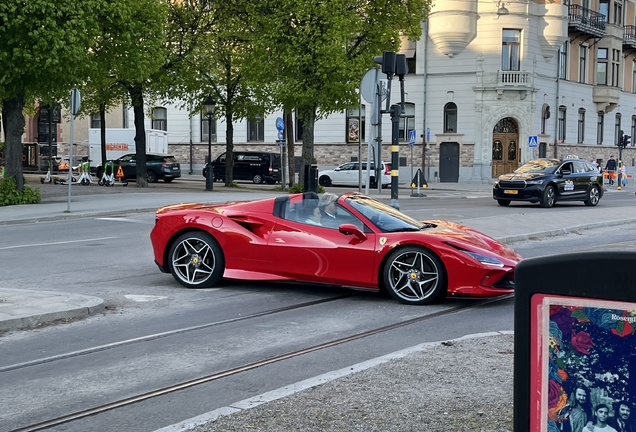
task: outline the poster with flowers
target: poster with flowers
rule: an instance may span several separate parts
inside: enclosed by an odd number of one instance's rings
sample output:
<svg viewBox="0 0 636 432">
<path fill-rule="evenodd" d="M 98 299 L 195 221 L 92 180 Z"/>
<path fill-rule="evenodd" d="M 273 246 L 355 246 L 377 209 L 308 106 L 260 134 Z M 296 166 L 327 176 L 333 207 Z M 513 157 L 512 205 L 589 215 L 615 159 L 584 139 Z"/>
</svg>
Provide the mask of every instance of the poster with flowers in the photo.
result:
<svg viewBox="0 0 636 432">
<path fill-rule="evenodd" d="M 599 404 L 606 404 L 613 416 L 612 405 L 616 401 L 636 399 L 636 303 L 554 296 L 537 293 L 532 299 L 531 328 L 532 357 L 535 361 L 531 372 L 531 388 L 534 407 L 538 408 L 531 418 L 532 430 L 545 432 L 582 431 L 588 421 L 593 421 L 593 407 Z"/>
</svg>

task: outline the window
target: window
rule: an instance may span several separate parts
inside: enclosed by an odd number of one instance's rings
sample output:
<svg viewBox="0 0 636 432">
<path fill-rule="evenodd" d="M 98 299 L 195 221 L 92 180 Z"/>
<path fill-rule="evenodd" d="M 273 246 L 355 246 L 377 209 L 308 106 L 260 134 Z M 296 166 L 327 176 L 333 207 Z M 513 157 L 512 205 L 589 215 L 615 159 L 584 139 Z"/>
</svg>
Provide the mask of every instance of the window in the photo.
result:
<svg viewBox="0 0 636 432">
<path fill-rule="evenodd" d="M 444 133 L 457 133 L 457 107 L 455 103 L 449 101 L 444 107 Z"/>
<path fill-rule="evenodd" d="M 579 79 L 578 79 L 580 83 L 587 83 L 587 53 L 588 47 L 583 45 L 579 47 Z"/>
<path fill-rule="evenodd" d="M 260 115 L 257 115 L 254 119 L 248 120 L 247 127 L 247 141 L 264 141 L 264 123 Z"/>
<path fill-rule="evenodd" d="M 365 138 L 366 123 L 365 118 L 365 105 L 361 105 L 360 109 L 351 109 L 346 112 L 347 117 L 346 120 L 346 142 L 351 143 L 356 143 L 361 142 L 360 139 L 364 142 Z"/>
<path fill-rule="evenodd" d="M 547 121 L 550 117 L 550 109 L 549 105 L 545 104 L 544 103 L 542 111 L 541 124 L 541 134 L 545 134 L 546 132 Z"/>
<path fill-rule="evenodd" d="M 604 114 L 603 110 L 598 112 L 597 125 L 597 143 L 598 145 L 602 145 L 603 143 L 604 127 Z"/>
<path fill-rule="evenodd" d="M 636 93 L 636 61 L 635 59 L 632 63 L 632 93 Z"/>
<path fill-rule="evenodd" d="M 557 139 L 561 142 L 565 142 L 566 136 L 566 113 L 567 109 L 564 105 L 559 107 L 558 122 L 558 126 Z"/>
<path fill-rule="evenodd" d="M 600 0 L 599 5 L 599 12 L 605 17 L 604 22 L 609 22 L 609 0 Z"/>
<path fill-rule="evenodd" d="M 616 145 L 618 144 L 621 127 L 621 117 L 622 117 L 620 113 L 617 113 L 615 117 L 615 133 L 614 142 Z"/>
<path fill-rule="evenodd" d="M 410 131 L 415 129 L 415 105 L 412 103 L 405 103 L 405 110 L 404 114 L 400 117 L 399 124 L 399 141 L 407 141 Z"/>
<path fill-rule="evenodd" d="M 504 29 L 502 35 L 502 70 L 507 71 L 520 71 L 520 30 Z"/>
<path fill-rule="evenodd" d="M 578 126 L 577 143 L 583 143 L 585 138 L 585 110 L 586 109 L 580 108 L 578 112 Z"/>
<path fill-rule="evenodd" d="M 91 115 L 90 122 L 90 128 L 97 129 L 101 128 L 101 120 L 100 113 L 95 113 Z"/>
<path fill-rule="evenodd" d="M 613 23 L 617 25 L 622 25 L 622 4 L 621 0 L 614 0 L 613 19 Z"/>
<path fill-rule="evenodd" d="M 598 48 L 597 53 L 597 70 L 596 85 L 607 85 L 607 70 L 608 50 L 605 48 Z"/>
<path fill-rule="evenodd" d="M 295 140 L 298 141 L 302 141 L 303 129 L 302 123 L 301 122 L 299 118 L 299 114 L 297 109 L 296 109 L 294 119 L 295 117 Z"/>
<path fill-rule="evenodd" d="M 568 52 L 569 41 L 567 39 L 566 41 L 559 50 L 559 79 L 567 79 Z"/>
<path fill-rule="evenodd" d="M 615 87 L 621 87 L 619 80 L 620 63 L 621 51 L 614 49 L 612 51 L 612 80 L 611 85 Z"/>
<path fill-rule="evenodd" d="M 167 108 L 157 107 L 152 109 L 152 129 L 167 131 Z"/>
<path fill-rule="evenodd" d="M 201 142 L 208 142 L 209 138 L 208 130 L 209 126 L 209 123 L 206 112 L 201 112 L 200 119 Z M 216 119 L 212 118 L 212 122 L 211 129 L 212 135 L 211 137 L 213 142 L 216 142 L 217 137 L 216 124 Z"/>
</svg>

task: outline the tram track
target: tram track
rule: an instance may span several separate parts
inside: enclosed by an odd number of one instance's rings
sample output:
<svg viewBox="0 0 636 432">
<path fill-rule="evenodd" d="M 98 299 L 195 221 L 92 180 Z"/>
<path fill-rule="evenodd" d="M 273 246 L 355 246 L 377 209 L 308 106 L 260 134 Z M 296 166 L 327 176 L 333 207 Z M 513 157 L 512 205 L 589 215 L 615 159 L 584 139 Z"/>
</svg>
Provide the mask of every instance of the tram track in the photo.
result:
<svg viewBox="0 0 636 432">
<path fill-rule="evenodd" d="M 513 294 L 500 297 L 476 301 L 469 304 L 462 304 L 458 306 L 371 329 L 290 352 L 273 356 L 239 366 L 181 382 L 103 404 L 83 409 L 11 430 L 7 432 L 33 432 L 60 425 L 108 411 L 123 407 L 164 395 L 220 379 L 268 365 L 297 357 L 323 349 L 328 348 L 421 322 L 454 314 L 465 310 L 478 308 L 485 305 L 511 298 Z M 323 303 L 326 301 L 319 301 L 311 303 Z M 341 296 L 340 299 L 347 296 Z"/>
</svg>

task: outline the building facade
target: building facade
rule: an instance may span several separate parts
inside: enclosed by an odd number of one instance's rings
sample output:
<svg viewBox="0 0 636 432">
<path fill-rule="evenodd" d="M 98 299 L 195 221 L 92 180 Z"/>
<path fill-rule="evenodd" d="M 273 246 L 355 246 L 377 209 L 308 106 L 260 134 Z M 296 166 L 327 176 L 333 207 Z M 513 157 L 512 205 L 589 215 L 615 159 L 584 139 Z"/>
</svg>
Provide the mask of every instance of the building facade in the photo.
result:
<svg viewBox="0 0 636 432">
<path fill-rule="evenodd" d="M 405 112 L 400 124 L 400 180 L 408 180 L 409 167 L 422 168 L 428 182 L 490 182 L 498 175 L 513 170 L 526 161 L 538 157 L 563 157 L 572 153 L 588 159 L 593 156 L 602 166 L 610 156 L 619 154 L 615 144 L 622 129 L 626 135 L 636 136 L 636 0 L 443 0 L 434 3 L 427 22 L 422 23 L 423 35 L 417 42 L 403 41 L 401 50 L 408 58 L 409 72 L 405 80 Z M 359 157 L 366 159 L 372 105 L 362 99 L 359 107 L 317 121 L 315 129 L 315 156 L 320 167 L 332 167 Z M 192 172 L 200 172 L 207 155 L 208 129 L 206 116 L 167 104 L 150 107 L 145 127 L 168 130 L 171 151 Z M 278 151 L 276 121 L 283 113 L 274 111 L 256 119 L 239 121 L 234 124 L 234 149 Z M 213 158 L 225 151 L 225 123 L 218 118 L 212 126 Z M 76 155 L 82 153 L 91 119 L 78 120 L 75 124 Z M 119 109 L 110 114 L 110 127 L 132 126 L 132 111 Z M 390 160 L 391 131 L 389 117 L 385 115 L 383 131 L 382 159 Z M 636 149 L 629 145 L 623 152 L 623 160 L 628 167 L 633 167 Z M 68 141 L 69 124 L 67 120 L 57 128 L 61 141 Z M 301 131 L 295 127 L 296 155 L 300 156 Z M 409 130 L 416 130 L 416 143 L 409 146 Z M 399 90 L 393 92 L 391 103 L 399 102 Z M 59 154 L 64 152 L 64 145 L 60 143 Z"/>
</svg>

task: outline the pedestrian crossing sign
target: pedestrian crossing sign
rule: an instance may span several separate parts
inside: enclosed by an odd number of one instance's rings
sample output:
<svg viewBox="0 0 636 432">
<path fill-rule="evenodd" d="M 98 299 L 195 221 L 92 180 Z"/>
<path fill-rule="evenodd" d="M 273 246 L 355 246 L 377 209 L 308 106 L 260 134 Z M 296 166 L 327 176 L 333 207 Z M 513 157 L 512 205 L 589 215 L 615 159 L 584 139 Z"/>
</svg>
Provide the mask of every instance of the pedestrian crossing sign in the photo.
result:
<svg viewBox="0 0 636 432">
<path fill-rule="evenodd" d="M 538 146 L 538 136 L 534 135 L 535 136 L 528 136 L 528 147 L 531 148 L 537 148 Z"/>
<path fill-rule="evenodd" d="M 416 138 L 416 130 L 410 130 L 409 133 L 409 145 L 412 146 L 415 144 Z"/>
</svg>

